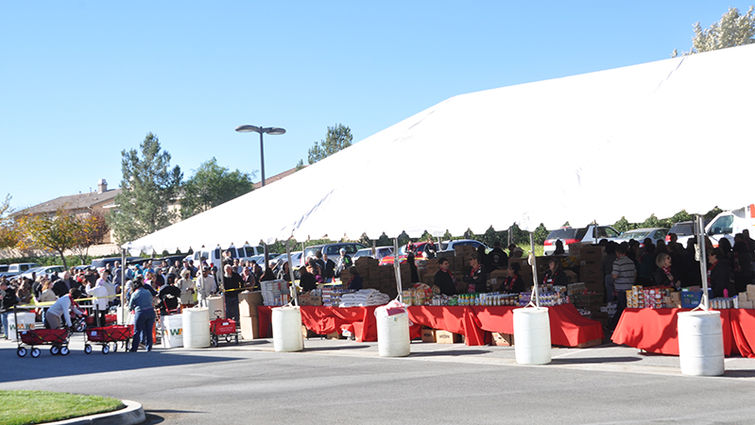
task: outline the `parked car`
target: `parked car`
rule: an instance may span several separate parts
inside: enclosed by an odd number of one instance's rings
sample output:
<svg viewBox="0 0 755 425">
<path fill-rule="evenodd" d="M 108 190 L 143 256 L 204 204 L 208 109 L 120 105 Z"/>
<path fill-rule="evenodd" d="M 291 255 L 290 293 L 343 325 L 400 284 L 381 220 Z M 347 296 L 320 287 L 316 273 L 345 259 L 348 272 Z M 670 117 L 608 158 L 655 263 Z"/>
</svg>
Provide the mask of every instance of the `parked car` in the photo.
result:
<svg viewBox="0 0 755 425">
<path fill-rule="evenodd" d="M 755 203 L 738 209 L 722 212 L 715 216 L 705 227 L 705 232 L 712 242 L 714 247 L 717 247 L 720 240 L 724 238 L 728 239 L 733 246 L 734 242 L 734 235 L 742 232 L 747 229 L 751 237 L 755 236 Z"/>
<path fill-rule="evenodd" d="M 671 226 L 665 239 L 666 242 L 670 242 L 670 238 L 669 234 L 673 233 L 677 235 L 677 242 L 681 244 L 686 247 L 688 238 L 694 238 L 694 221 L 684 221 L 675 223 Z"/>
<path fill-rule="evenodd" d="M 640 247 L 644 246 L 643 242 L 646 238 L 650 238 L 655 245 L 659 241 L 665 241 L 668 231 L 666 228 L 641 228 L 639 229 L 629 230 L 621 234 L 616 240 L 617 243 L 626 242 L 633 239 L 640 242 Z"/>
<path fill-rule="evenodd" d="M 414 242 L 413 244 L 415 249 L 415 258 L 420 257 L 424 254 L 425 250 L 429 248 L 428 242 Z M 399 263 L 403 263 L 406 262 L 407 256 L 407 252 L 408 244 L 400 246 L 398 252 Z M 395 256 L 392 252 L 391 255 L 387 255 L 379 259 L 379 265 L 393 265 L 395 260 Z M 437 251 L 437 244 L 436 249 Z"/>
<path fill-rule="evenodd" d="M 47 277 L 47 278 L 51 278 L 53 274 L 58 273 L 65 271 L 64 267 L 61 265 L 55 265 L 53 266 L 42 266 L 33 268 L 28 270 L 20 275 L 20 277 L 32 279 L 38 278 L 43 275 Z"/>
<path fill-rule="evenodd" d="M 2 273 L 2 276 L 9 277 L 14 277 L 23 273 L 27 271 L 32 268 L 39 267 L 39 264 L 35 263 L 15 263 L 8 266 L 8 270 L 4 273 Z"/>
<path fill-rule="evenodd" d="M 346 242 L 348 243 L 332 243 L 312 246 L 304 248 L 303 254 L 300 260 L 300 266 L 304 265 L 307 258 L 314 257 L 316 252 L 319 251 L 326 255 L 335 262 L 340 255 L 340 249 L 343 247 L 348 255 L 352 256 L 360 249 L 366 248 L 361 243 Z"/>
<path fill-rule="evenodd" d="M 589 244 L 596 243 L 603 239 L 615 241 L 620 233 L 610 226 L 590 225 L 582 228 L 575 228 L 567 227 L 551 231 L 544 242 L 544 255 L 552 255 L 556 248 L 555 244 L 557 240 L 561 240 L 564 245 L 565 254 L 569 252 L 569 245 L 573 243 L 585 243 Z"/>
<path fill-rule="evenodd" d="M 374 258 L 378 260 L 390 255 L 393 253 L 393 247 L 389 246 L 381 246 L 375 248 L 375 255 L 373 256 L 373 248 L 365 248 L 358 250 L 355 254 L 351 256 L 354 261 L 362 257 L 367 257 Z"/>
<path fill-rule="evenodd" d="M 454 251 L 456 247 L 472 245 L 477 250 L 480 246 L 484 247 L 487 251 L 489 248 L 481 242 L 475 240 L 465 239 L 455 240 L 445 241 L 441 242 L 441 252 L 447 252 Z"/>
</svg>

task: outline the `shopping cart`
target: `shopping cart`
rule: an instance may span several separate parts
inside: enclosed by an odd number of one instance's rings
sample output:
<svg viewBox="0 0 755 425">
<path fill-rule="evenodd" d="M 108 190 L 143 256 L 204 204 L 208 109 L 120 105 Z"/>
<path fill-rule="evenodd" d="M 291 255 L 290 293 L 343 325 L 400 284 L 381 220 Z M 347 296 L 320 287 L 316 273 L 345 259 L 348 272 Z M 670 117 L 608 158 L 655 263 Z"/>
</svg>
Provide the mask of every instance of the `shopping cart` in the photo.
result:
<svg viewBox="0 0 755 425">
<path fill-rule="evenodd" d="M 219 339 L 222 335 L 229 344 L 232 338 L 235 340 L 235 344 L 238 344 L 238 334 L 236 328 L 236 322 L 231 319 L 221 319 L 217 313 L 221 310 L 216 310 L 216 320 L 210 321 L 210 331 L 211 337 L 210 342 L 213 347 L 218 347 Z"/>
<path fill-rule="evenodd" d="M 95 343 L 101 345 L 103 354 L 107 354 L 111 351 L 118 352 L 118 343 L 120 342 L 124 351 L 128 350 L 128 344 L 134 334 L 134 325 L 114 325 L 104 327 L 94 328 L 90 328 L 85 331 L 87 342 L 84 347 L 85 354 L 91 354 L 93 346 L 89 343 Z M 110 343 L 112 343 L 112 351 L 110 348 Z"/>
<path fill-rule="evenodd" d="M 69 354 L 68 342 L 71 334 L 68 329 L 32 329 L 19 332 L 20 342 L 18 343 L 17 354 L 20 358 L 25 356 L 30 351 L 31 357 L 36 358 L 40 356 L 41 352 L 37 346 L 44 345 L 50 345 L 50 353 L 53 355 L 60 355 L 65 356 Z"/>
</svg>

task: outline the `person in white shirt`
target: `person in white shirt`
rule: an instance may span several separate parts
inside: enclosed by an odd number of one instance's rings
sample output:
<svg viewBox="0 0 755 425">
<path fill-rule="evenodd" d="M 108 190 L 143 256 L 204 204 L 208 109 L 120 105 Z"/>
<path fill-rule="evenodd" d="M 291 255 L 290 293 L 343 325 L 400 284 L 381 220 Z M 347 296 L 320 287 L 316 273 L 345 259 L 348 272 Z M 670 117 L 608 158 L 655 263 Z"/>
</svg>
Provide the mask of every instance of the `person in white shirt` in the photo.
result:
<svg viewBox="0 0 755 425">
<path fill-rule="evenodd" d="M 209 267 L 205 266 L 202 270 L 202 273 L 197 277 L 196 282 L 196 287 L 198 298 L 198 302 L 201 307 L 207 307 L 207 298 L 211 295 L 217 292 L 217 284 L 214 276 L 210 275 L 209 271 Z"/>
<path fill-rule="evenodd" d="M 194 284 L 191 279 L 190 275 L 190 271 L 187 269 L 183 269 L 181 272 L 181 279 L 177 280 L 176 286 L 181 290 L 180 303 L 184 306 L 188 306 L 194 304 L 193 299 L 194 288 Z"/>
<path fill-rule="evenodd" d="M 110 272 L 106 269 L 101 271 L 100 278 L 96 281 L 96 285 L 100 285 L 107 290 L 107 297 L 104 310 L 106 310 L 110 302 L 116 298 L 115 296 L 116 294 L 115 286 L 110 280 Z"/>
<path fill-rule="evenodd" d="M 83 311 L 79 310 L 73 300 L 81 297 L 81 293 L 77 288 L 72 288 L 69 293 L 59 298 L 47 311 L 45 317 L 45 327 L 48 329 L 57 329 L 62 328 L 64 323 L 66 327 L 72 327 L 70 312 L 72 312 L 78 316 L 83 315 Z"/>
<path fill-rule="evenodd" d="M 94 297 L 93 305 L 96 323 L 98 327 L 106 325 L 106 314 L 108 307 L 109 297 L 108 299 L 109 291 L 105 285 L 106 281 L 101 278 L 99 278 L 94 286 L 90 282 L 86 288 L 86 294 Z"/>
</svg>

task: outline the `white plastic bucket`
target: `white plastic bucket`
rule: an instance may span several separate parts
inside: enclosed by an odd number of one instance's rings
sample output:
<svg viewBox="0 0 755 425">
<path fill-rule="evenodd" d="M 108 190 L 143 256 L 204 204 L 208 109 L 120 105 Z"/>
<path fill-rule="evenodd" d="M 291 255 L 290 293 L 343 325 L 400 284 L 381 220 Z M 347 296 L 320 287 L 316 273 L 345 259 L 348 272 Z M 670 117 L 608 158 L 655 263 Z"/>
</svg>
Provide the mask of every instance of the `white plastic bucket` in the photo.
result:
<svg viewBox="0 0 755 425">
<path fill-rule="evenodd" d="M 183 310 L 182 316 L 183 338 L 183 347 L 188 348 L 204 348 L 210 346 L 209 311 L 207 308 L 188 308 Z"/>
<path fill-rule="evenodd" d="M 410 355 L 410 339 L 408 314 L 404 308 L 402 313 L 388 315 L 391 309 L 395 311 L 396 307 L 381 306 L 375 309 L 375 314 L 377 323 L 378 339 L 378 348 L 379 356 L 384 357 L 403 357 Z"/>
<path fill-rule="evenodd" d="M 686 375 L 705 376 L 716 376 L 721 375 L 725 372 L 722 328 L 719 311 L 701 311 L 678 312 L 678 333 L 680 368 L 682 373 Z"/>
<path fill-rule="evenodd" d="M 301 317 L 301 313 L 299 307 L 293 306 L 285 306 L 272 309 L 272 326 L 274 351 L 281 352 L 302 351 L 303 347 L 303 338 L 301 328 L 302 324 Z"/>
<path fill-rule="evenodd" d="M 551 362 L 551 344 L 549 314 L 547 308 L 542 307 L 538 308 L 521 308 L 513 310 L 514 314 L 513 318 L 514 330 L 514 342 L 516 360 L 518 364 L 547 364 Z"/>
<path fill-rule="evenodd" d="M 162 343 L 165 348 L 172 348 L 183 347 L 183 316 L 180 314 L 175 314 L 171 315 L 161 316 L 162 328 Z"/>
<path fill-rule="evenodd" d="M 209 315 L 213 320 L 218 317 L 225 319 L 225 304 L 223 296 L 211 296 L 207 298 L 207 306 Z"/>
<path fill-rule="evenodd" d="M 8 323 L 9 323 L 8 330 L 8 339 L 12 341 L 17 341 L 16 336 L 16 330 L 18 327 L 18 332 L 29 330 L 33 328 L 36 320 L 36 315 L 31 312 L 17 312 L 14 318 L 14 314 L 12 311 L 7 315 Z M 16 320 L 16 316 L 18 320 L 18 326 Z"/>
</svg>

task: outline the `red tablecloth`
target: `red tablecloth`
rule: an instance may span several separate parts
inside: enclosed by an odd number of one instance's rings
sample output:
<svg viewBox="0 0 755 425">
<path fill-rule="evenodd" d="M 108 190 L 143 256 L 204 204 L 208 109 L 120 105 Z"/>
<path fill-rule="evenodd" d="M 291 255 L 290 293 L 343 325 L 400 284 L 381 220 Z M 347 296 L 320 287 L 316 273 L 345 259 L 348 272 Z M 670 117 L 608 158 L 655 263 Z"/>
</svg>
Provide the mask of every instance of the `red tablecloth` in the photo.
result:
<svg viewBox="0 0 755 425">
<path fill-rule="evenodd" d="M 689 309 L 644 309 L 626 308 L 623 313 L 612 336 L 613 342 L 630 346 L 654 353 L 675 355 L 679 354 L 677 327 L 677 313 L 683 311 L 689 311 Z M 724 355 L 730 355 L 736 348 L 744 355 L 753 354 L 747 341 L 747 335 L 755 343 L 755 316 L 749 312 L 753 310 L 720 310 L 721 316 L 724 351 Z"/>
<path fill-rule="evenodd" d="M 513 310 L 519 307 L 507 306 L 488 307 L 474 306 L 409 306 L 409 320 L 413 323 L 411 330 L 412 339 L 419 336 L 420 325 L 464 335 L 467 345 L 484 345 L 490 341 L 490 332 L 513 333 Z M 356 340 L 360 342 L 377 341 L 377 327 L 374 313 L 375 307 L 353 307 L 347 308 L 312 306 L 301 306 L 303 325 L 314 332 L 322 335 L 338 331 L 345 327 L 354 332 Z M 599 322 L 582 317 L 571 303 L 549 308 L 552 344 L 572 347 L 590 341 L 603 339 L 602 327 Z M 271 337 L 271 323 L 272 307 L 260 306 L 258 310 L 258 321 L 260 329 L 260 336 L 264 338 Z"/>
<path fill-rule="evenodd" d="M 482 345 L 489 342 L 490 335 L 486 332 L 513 333 L 513 310 L 520 307 L 510 306 L 497 306 L 493 307 L 473 306 L 466 307 L 450 306 L 409 306 L 409 319 L 414 323 L 465 335 L 466 345 Z M 548 307 L 551 331 L 551 344 L 572 347 L 595 340 L 601 340 L 603 336 L 602 325 L 598 322 L 581 316 L 572 304 L 566 304 Z"/>
</svg>

